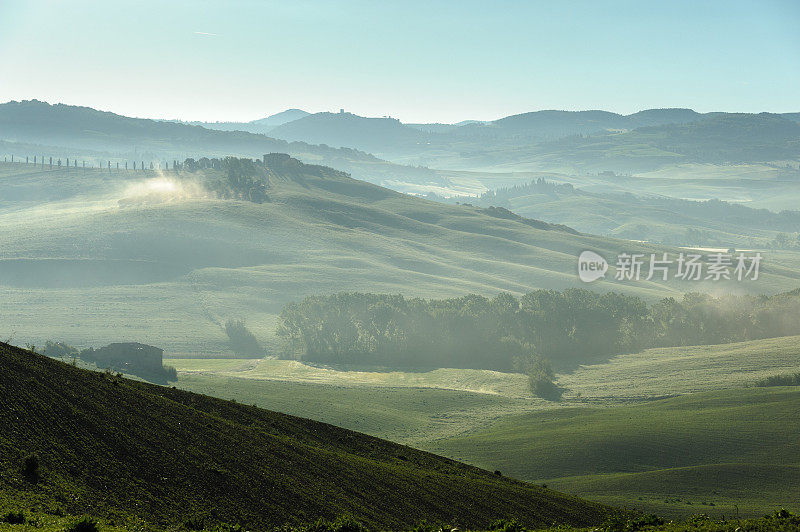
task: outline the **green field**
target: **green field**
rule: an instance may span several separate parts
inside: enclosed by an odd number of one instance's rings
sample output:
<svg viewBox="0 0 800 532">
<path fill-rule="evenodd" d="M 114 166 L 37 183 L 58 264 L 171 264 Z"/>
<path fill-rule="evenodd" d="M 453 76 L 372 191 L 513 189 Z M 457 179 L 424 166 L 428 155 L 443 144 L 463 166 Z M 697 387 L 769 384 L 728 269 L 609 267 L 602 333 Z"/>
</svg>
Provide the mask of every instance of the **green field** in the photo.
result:
<svg viewBox="0 0 800 532">
<path fill-rule="evenodd" d="M 683 516 L 698 513 L 734 515 L 737 507 L 743 515 L 757 516 L 772 506 L 796 507 L 800 491 L 800 426 L 796 421 L 800 415 L 800 390 L 789 388 L 754 388 L 701 393 L 632 406 L 562 409 L 511 416 L 482 431 L 436 442 L 430 450 L 485 467 L 499 469 L 518 478 L 546 483 L 553 488 L 602 501 L 673 516 Z"/>
<path fill-rule="evenodd" d="M 721 345 L 649 349 L 639 353 L 618 356 L 603 364 L 583 366 L 571 374 L 560 376 L 559 382 L 568 389 L 567 398 L 604 403 L 626 401 L 645 400 L 689 393 L 743 387 L 767 376 L 800 372 L 800 337 L 794 336 Z"/>
<path fill-rule="evenodd" d="M 445 369 L 411 372 L 380 368 L 315 366 L 284 360 L 167 359 L 179 372 L 178 387 L 331 423 L 431 451 L 607 503 L 675 516 L 703 513 L 718 515 L 759 515 L 777 506 L 795 507 L 798 485 L 792 478 L 800 464 L 798 425 L 791 420 L 799 414 L 800 390 L 789 388 L 745 388 L 765 376 L 800 372 L 800 337 L 787 337 L 723 345 L 647 350 L 615 357 L 606 363 L 581 367 L 573 373 L 557 375 L 559 384 L 568 388 L 562 401 L 555 403 L 530 396 L 523 375 L 490 371 Z"/>
<path fill-rule="evenodd" d="M 495 395 L 433 388 L 354 386 L 302 382 L 263 380 L 218 376 L 210 374 L 202 375 L 181 373 L 175 386 L 191 391 L 210 395 L 317 420 L 417 447 L 422 446 L 428 439 L 455 436 L 481 428 L 512 413 L 526 412 L 538 405 L 543 406 L 544 401 L 513 398 Z"/>
</svg>

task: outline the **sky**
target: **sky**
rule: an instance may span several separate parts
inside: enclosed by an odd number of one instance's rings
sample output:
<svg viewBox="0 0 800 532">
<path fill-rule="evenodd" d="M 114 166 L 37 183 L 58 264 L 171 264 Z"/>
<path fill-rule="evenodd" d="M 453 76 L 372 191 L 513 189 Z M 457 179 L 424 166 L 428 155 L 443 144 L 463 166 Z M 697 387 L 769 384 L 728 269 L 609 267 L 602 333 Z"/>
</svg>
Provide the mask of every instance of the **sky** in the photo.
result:
<svg viewBox="0 0 800 532">
<path fill-rule="evenodd" d="M 699 111 L 762 112 L 800 112 L 800 0 L 548 1 L 394 1 L 140 0 L 134 1 L 0 0 L 0 102 L 31 99 L 81 105 L 138 117 L 212 121 L 250 121 L 293 107 L 313 112 L 346 110 L 364 116 L 393 116 L 405 122 L 455 122 L 468 119 L 490 120 L 513 114 L 544 109 L 582 110 L 601 109 L 626 114 L 649 108 L 686 107 Z"/>
</svg>

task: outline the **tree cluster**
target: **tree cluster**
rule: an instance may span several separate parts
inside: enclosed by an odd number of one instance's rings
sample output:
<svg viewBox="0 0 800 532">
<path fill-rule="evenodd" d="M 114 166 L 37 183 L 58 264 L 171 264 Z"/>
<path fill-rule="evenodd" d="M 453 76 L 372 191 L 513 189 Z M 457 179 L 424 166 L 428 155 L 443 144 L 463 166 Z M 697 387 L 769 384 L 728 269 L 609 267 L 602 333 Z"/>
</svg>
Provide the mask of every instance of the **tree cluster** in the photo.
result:
<svg viewBox="0 0 800 532">
<path fill-rule="evenodd" d="M 682 299 L 667 298 L 650 305 L 639 298 L 612 292 L 602 294 L 583 289 L 568 289 L 563 291 L 537 290 L 517 298 L 505 292 L 491 299 L 477 295 L 442 300 L 408 299 L 400 295 L 348 293 L 309 297 L 285 306 L 280 315 L 278 334 L 286 342 L 284 356 L 313 362 L 411 367 L 446 367 L 520 371 L 536 368 L 538 374 L 548 376 L 548 370 L 536 361 L 544 358 L 559 370 L 604 360 L 616 354 L 652 347 L 716 344 L 762 338 L 800 334 L 800 290 L 773 296 L 722 296 L 688 293 Z"/>
<path fill-rule="evenodd" d="M 220 197 L 227 199 L 237 199 L 260 203 L 269 202 L 269 197 L 267 193 L 269 186 L 269 179 L 263 161 L 246 158 L 241 158 L 228 156 L 222 159 L 204 157 L 198 160 L 188 158 L 182 164 L 182 169 L 193 173 L 203 170 L 217 170 L 222 172 L 226 178 L 209 183 L 208 187 Z"/>
</svg>

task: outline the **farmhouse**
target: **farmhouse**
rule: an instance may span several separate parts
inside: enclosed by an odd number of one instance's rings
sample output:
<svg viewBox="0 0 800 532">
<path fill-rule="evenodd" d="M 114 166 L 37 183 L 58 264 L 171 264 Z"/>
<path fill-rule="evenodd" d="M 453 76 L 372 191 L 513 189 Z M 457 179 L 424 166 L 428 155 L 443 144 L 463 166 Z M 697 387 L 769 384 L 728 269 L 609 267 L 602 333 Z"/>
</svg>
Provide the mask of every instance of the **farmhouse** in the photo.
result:
<svg viewBox="0 0 800 532">
<path fill-rule="evenodd" d="M 86 358 L 90 358 L 100 368 L 110 368 L 117 371 L 134 374 L 148 374 L 161 372 L 163 367 L 163 350 L 154 346 L 133 342 L 113 343 L 101 348 L 91 351 Z"/>
</svg>

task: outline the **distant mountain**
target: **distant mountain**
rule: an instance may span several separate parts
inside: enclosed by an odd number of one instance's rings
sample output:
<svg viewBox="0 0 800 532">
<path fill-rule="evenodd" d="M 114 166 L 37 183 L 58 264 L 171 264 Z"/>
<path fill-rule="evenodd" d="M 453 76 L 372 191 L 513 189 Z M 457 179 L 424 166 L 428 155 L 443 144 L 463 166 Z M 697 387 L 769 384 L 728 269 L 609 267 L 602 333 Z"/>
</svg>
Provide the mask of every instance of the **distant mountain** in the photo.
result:
<svg viewBox="0 0 800 532">
<path fill-rule="evenodd" d="M 461 126 L 475 124 L 486 124 L 487 122 L 483 121 L 469 120 L 465 120 L 454 124 L 440 123 L 408 123 L 407 125 L 412 128 L 433 133 L 447 133 Z"/>
<path fill-rule="evenodd" d="M 463 136 L 481 136 L 537 139 L 558 138 L 572 135 L 589 134 L 611 130 L 624 130 L 647 126 L 677 123 L 685 123 L 697 120 L 701 115 L 689 109 L 653 109 L 643 111 L 627 116 L 605 111 L 594 110 L 590 111 L 561 111 L 553 110 L 539 111 L 510 116 L 488 123 L 467 124 L 456 129 L 451 133 Z"/>
<path fill-rule="evenodd" d="M 796 113 L 784 113 L 780 115 L 784 117 L 791 120 L 796 122 L 800 122 L 800 112 Z"/>
<path fill-rule="evenodd" d="M 27 149 L 32 145 L 42 145 L 41 152 L 17 153 L 22 156 L 67 154 L 72 157 L 87 153 L 105 153 L 109 159 L 124 160 L 182 160 L 187 157 L 232 155 L 260 157 L 265 153 L 276 152 L 288 153 L 298 158 L 317 162 L 349 172 L 357 177 L 378 182 L 390 177 L 414 180 L 435 178 L 432 171 L 424 168 L 399 166 L 382 161 L 370 154 L 348 148 L 336 149 L 326 146 L 317 146 L 303 142 L 289 142 L 263 135 L 241 131 L 220 131 L 196 125 L 156 120 L 132 118 L 84 107 L 47 103 L 33 100 L 0 104 L 0 140 L 17 143 Z M 305 111 L 291 110 L 282 116 L 287 118 Z"/>
<path fill-rule="evenodd" d="M 33 100 L 0 104 L 0 138 L 8 141 L 32 143 L 108 151 L 142 151 L 147 149 L 174 152 L 190 149 L 211 149 L 215 151 L 233 151 L 255 149 L 263 153 L 270 151 L 291 151 L 287 142 L 264 136 L 243 132 L 222 132 L 191 125 L 166 121 L 132 118 L 90 108 L 60 104 L 51 105 L 40 101 Z M 321 152 L 317 147 L 296 145 L 295 149 L 302 149 L 312 152 Z"/>
<path fill-rule="evenodd" d="M 651 109 L 628 115 L 599 110 L 587 111 L 539 111 L 510 116 L 489 122 L 465 121 L 455 124 L 403 124 L 399 120 L 388 118 L 367 118 L 348 113 L 318 113 L 272 128 L 269 135 L 282 139 L 341 147 L 346 146 L 373 153 L 383 158 L 409 164 L 448 168 L 447 162 L 442 163 L 438 158 L 442 156 L 446 159 L 456 154 L 501 150 L 578 135 L 591 135 L 628 131 L 643 127 L 689 123 L 700 120 L 707 116 L 688 109 Z"/>
<path fill-rule="evenodd" d="M 311 113 L 298 109 L 289 109 L 269 116 L 267 117 L 249 122 L 247 124 L 267 126 L 278 126 L 307 116 Z"/>
<path fill-rule="evenodd" d="M 697 245 L 745 248 L 765 248 L 782 232 L 790 234 L 800 231 L 800 211 L 785 211 L 778 213 L 763 209 L 754 209 L 743 205 L 716 200 L 695 201 L 651 195 L 643 196 L 626 193 L 593 193 L 578 189 L 569 184 L 557 184 L 541 181 L 487 192 L 477 199 L 464 199 L 483 206 L 500 206 L 526 217 L 566 224 L 579 230 L 635 240 L 686 246 Z M 620 176 L 618 180 L 623 187 L 626 179 Z"/>
<path fill-rule="evenodd" d="M 695 122 L 649 126 L 618 134 L 606 134 L 583 137 L 569 137 L 539 144 L 526 151 L 529 155 L 536 152 L 549 160 L 558 160 L 592 168 L 640 170 L 668 163 L 708 163 L 717 164 L 773 161 L 786 159 L 793 160 L 800 158 L 800 124 L 776 114 L 710 113 Z"/>
<path fill-rule="evenodd" d="M 302 140 L 316 144 L 325 144 L 337 147 L 357 147 L 362 150 L 379 153 L 395 153 L 418 149 L 417 145 L 424 141 L 425 135 L 415 128 L 402 124 L 399 120 L 390 118 L 369 118 L 347 113 L 330 113 L 326 112 L 310 115 L 274 128 L 271 132 L 274 137 L 292 141 Z"/>
<path fill-rule="evenodd" d="M 127 380 L 110 373 L 89 371 L 0 343 L 0 386 L 3 459 L 0 463 L 0 484 L 6 504 L 15 509 L 56 508 L 74 515 L 88 513 L 145 529 L 179 528 L 228 529 L 264 530 L 348 514 L 373 530 L 408 530 L 421 521 L 448 522 L 476 529 L 499 517 L 515 518 L 530 528 L 548 526 L 555 522 L 586 526 L 604 521 L 608 508 L 421 451 L 334 426 L 174 389 Z"/>
<path fill-rule="evenodd" d="M 309 115 L 311 113 L 298 109 L 290 109 L 259 119 L 247 122 L 187 122 L 191 125 L 198 125 L 208 129 L 227 131 L 243 131 L 258 134 L 267 134 L 275 127 Z"/>
<path fill-rule="evenodd" d="M 460 143 L 453 142 L 448 146 L 432 146 L 427 155 L 414 158 L 427 166 L 437 168 L 462 169 L 498 167 L 538 171 L 555 171 L 569 174 L 602 171 L 629 173 L 647 172 L 671 165 L 688 164 L 768 163 L 775 161 L 800 161 L 800 123 L 778 114 L 712 113 L 697 115 L 697 119 L 689 121 L 696 113 L 686 110 L 657 110 L 624 117 L 604 112 L 584 112 L 578 113 L 544 112 L 508 117 L 484 126 L 465 126 L 449 133 L 448 136 L 463 135 Z M 549 133 L 553 138 L 533 136 L 532 131 Z M 469 136 L 463 133 L 468 130 L 473 131 Z"/>
</svg>

